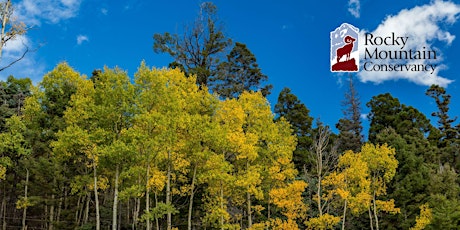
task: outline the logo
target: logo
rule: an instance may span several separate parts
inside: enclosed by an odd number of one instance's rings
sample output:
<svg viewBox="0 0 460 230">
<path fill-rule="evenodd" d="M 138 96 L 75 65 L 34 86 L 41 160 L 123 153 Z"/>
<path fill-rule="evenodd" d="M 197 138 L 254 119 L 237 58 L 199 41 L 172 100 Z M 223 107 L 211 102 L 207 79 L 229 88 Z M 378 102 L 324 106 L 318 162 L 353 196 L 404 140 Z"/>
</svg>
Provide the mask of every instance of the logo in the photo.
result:
<svg viewBox="0 0 460 230">
<path fill-rule="evenodd" d="M 343 23 L 343 24 L 330 33 L 330 40 L 331 44 L 330 49 L 331 49 L 330 58 L 331 72 L 355 72 L 359 71 L 359 53 L 358 49 L 359 29 L 347 23 Z"/>
</svg>

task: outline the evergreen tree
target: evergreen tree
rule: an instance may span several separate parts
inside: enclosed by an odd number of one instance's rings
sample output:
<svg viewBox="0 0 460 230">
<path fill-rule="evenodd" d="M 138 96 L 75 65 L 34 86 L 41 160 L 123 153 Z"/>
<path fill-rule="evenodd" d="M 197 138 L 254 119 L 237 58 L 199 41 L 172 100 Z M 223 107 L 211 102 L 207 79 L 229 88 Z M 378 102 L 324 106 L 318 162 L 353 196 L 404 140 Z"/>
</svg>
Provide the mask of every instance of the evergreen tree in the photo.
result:
<svg viewBox="0 0 460 230">
<path fill-rule="evenodd" d="M 267 96 L 270 92 L 272 85 L 261 86 L 262 82 L 266 81 L 268 77 L 262 73 L 256 61 L 254 54 L 242 43 L 236 42 L 235 45 L 231 51 L 227 56 L 227 61 L 220 63 L 216 77 L 211 79 L 214 92 L 218 93 L 221 96 L 227 98 L 235 98 L 245 91 L 261 91 L 263 96 Z"/>
<path fill-rule="evenodd" d="M 278 97 L 278 101 L 275 107 L 275 113 L 280 117 L 284 117 L 291 125 L 297 138 L 297 145 L 296 149 L 293 154 L 293 159 L 296 169 L 300 172 L 304 171 L 304 167 L 311 168 L 312 160 L 309 152 L 313 142 L 312 128 L 312 124 L 313 118 L 309 115 L 309 111 L 307 107 L 293 94 L 289 88 L 284 88 L 280 93 Z"/>
<path fill-rule="evenodd" d="M 448 113 L 449 111 L 450 100 L 451 96 L 447 94 L 445 89 L 437 85 L 433 85 L 426 91 L 426 95 L 434 99 L 436 103 L 438 110 L 437 112 L 433 112 L 431 115 L 438 118 L 437 124 L 438 122 L 439 135 L 434 138 L 439 149 L 441 154 L 440 157 L 440 164 L 448 163 L 455 167 L 456 169 L 460 169 L 460 142 L 458 138 L 459 134 L 458 129 L 452 125 L 454 121 L 455 123 L 456 118 L 451 118 Z"/>
<path fill-rule="evenodd" d="M 447 164 L 439 166 L 430 176 L 430 183 L 428 189 L 431 194 L 429 200 L 430 207 L 433 207 L 433 217 L 431 223 L 427 229 L 457 229 L 460 225 L 460 202 L 459 198 L 460 192 L 460 187 L 458 183 L 458 175 L 456 171 Z"/>
<path fill-rule="evenodd" d="M 436 85 L 431 85 L 431 87 L 426 91 L 426 95 L 434 99 L 436 103 L 438 110 L 437 112 L 433 112 L 431 115 L 438 118 L 437 122 L 442 135 L 443 136 L 441 142 L 443 142 L 441 147 L 444 147 L 446 141 L 450 141 L 456 137 L 456 131 L 452 124 L 457 118 L 451 118 L 448 113 L 449 111 L 450 100 L 451 96 L 447 94 L 445 89 L 443 87 Z"/>
<path fill-rule="evenodd" d="M 428 135 L 433 128 L 428 119 L 419 111 L 413 107 L 401 104 L 397 98 L 394 98 L 390 93 L 386 93 L 375 96 L 366 104 L 371 110 L 368 116 L 370 121 L 369 136 L 369 141 L 374 142 L 378 133 L 387 128 L 393 128 L 398 134 L 403 135 L 408 134 L 415 128 L 425 135 Z"/>
<path fill-rule="evenodd" d="M 357 92 L 354 87 L 353 82 L 352 76 L 350 74 L 349 85 L 349 89 L 345 95 L 345 99 L 343 102 L 343 106 L 346 108 L 343 110 L 344 118 L 340 119 L 336 126 L 336 127 L 340 132 L 338 136 L 338 152 L 341 153 L 347 150 L 351 150 L 358 153 L 363 142 L 363 138 L 362 131 L 363 129 L 361 120 L 360 105 L 359 97 Z"/>
<path fill-rule="evenodd" d="M 432 160 L 436 152 L 436 150 L 423 135 L 419 130 L 415 129 L 411 130 L 407 135 L 399 135 L 392 127 L 381 131 L 376 138 L 376 142 L 380 144 L 386 143 L 395 148 L 396 152 L 395 156 L 398 161 L 398 167 L 392 183 L 388 184 L 388 197 L 395 200 L 395 205 L 401 209 L 401 213 L 395 216 L 389 217 L 388 221 L 383 222 L 382 226 L 386 229 L 400 228 L 407 229 L 415 225 L 416 217 L 419 212 L 419 206 L 427 202 L 430 192 L 427 190 L 430 183 L 430 176 L 433 166 Z"/>
<path fill-rule="evenodd" d="M 31 79 L 27 78 L 18 79 L 12 76 L 9 76 L 6 81 L 0 81 L 0 132 L 5 131 L 5 127 L 6 119 L 14 115 L 21 116 L 21 110 L 23 107 L 25 98 L 30 95 L 30 88 L 32 85 Z"/>
</svg>

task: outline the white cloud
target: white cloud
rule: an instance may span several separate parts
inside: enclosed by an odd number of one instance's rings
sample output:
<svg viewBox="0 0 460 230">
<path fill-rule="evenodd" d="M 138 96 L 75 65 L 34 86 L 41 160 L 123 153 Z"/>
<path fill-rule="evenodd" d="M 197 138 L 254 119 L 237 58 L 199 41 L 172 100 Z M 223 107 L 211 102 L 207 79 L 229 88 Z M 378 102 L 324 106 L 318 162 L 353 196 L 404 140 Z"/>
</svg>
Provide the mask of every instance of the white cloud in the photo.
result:
<svg viewBox="0 0 460 230">
<path fill-rule="evenodd" d="M 76 39 L 77 40 L 77 44 L 80 45 L 84 42 L 86 41 L 87 43 L 89 40 L 89 38 L 85 35 L 78 35 Z"/>
<path fill-rule="evenodd" d="M 368 118 L 368 114 L 366 113 L 362 114 L 361 113 L 360 118 L 363 120 L 367 120 Z"/>
<path fill-rule="evenodd" d="M 436 50 L 437 59 L 428 60 L 424 59 L 414 60 L 410 60 L 404 64 L 437 64 L 436 70 L 431 74 L 427 72 L 404 71 L 400 72 L 381 71 L 377 72 L 363 71 L 363 67 L 358 74 L 359 79 L 363 82 L 370 82 L 379 83 L 390 80 L 395 80 L 404 79 L 420 85 L 426 85 L 437 84 L 445 87 L 453 81 L 439 75 L 439 71 L 448 67 L 442 64 L 443 57 L 440 48 L 434 46 L 434 42 L 450 45 L 455 38 L 445 27 L 456 22 L 460 13 L 460 6 L 452 2 L 447 2 L 438 0 L 429 4 L 415 7 L 411 9 L 404 9 L 397 14 L 388 16 L 375 30 L 371 32 L 374 36 L 389 36 L 393 33 L 397 36 L 405 36 L 409 37 L 403 50 L 424 50 L 423 46 L 428 50 Z M 373 50 L 377 47 L 381 50 L 391 51 L 400 50 L 401 46 L 379 46 L 371 47 L 368 43 L 369 50 Z M 400 63 L 396 60 L 380 59 L 379 61 L 372 59 L 374 63 L 381 64 L 383 63 L 390 64 Z M 359 46 L 364 48 L 365 35 L 368 31 L 363 30 L 360 34 Z M 365 49 L 361 48 L 360 51 L 361 60 L 363 60 Z"/>
<path fill-rule="evenodd" d="M 348 3 L 348 8 L 349 6 L 348 10 L 354 17 L 359 18 L 360 16 L 360 0 L 349 0 Z"/>
<path fill-rule="evenodd" d="M 36 57 L 35 49 L 32 47 L 36 46 L 25 36 L 17 36 L 14 40 L 10 40 L 3 49 L 2 56 L 0 62 L 0 69 L 19 59 L 24 53 L 28 46 L 29 51 L 22 59 L 11 66 L 0 72 L 0 80 L 5 80 L 10 74 L 18 78 L 28 77 L 32 79 L 34 83 L 38 81 L 42 77 L 44 73 L 45 67 L 44 63 L 40 61 Z"/>
<path fill-rule="evenodd" d="M 16 53 L 21 52 L 27 47 L 30 45 L 29 38 L 24 35 L 20 35 L 22 36 L 17 36 L 15 39 L 11 40 L 8 41 L 5 45 L 3 49 L 4 55 L 7 54 L 12 54 Z"/>
<path fill-rule="evenodd" d="M 16 13 L 21 21 L 23 21 L 29 25 L 40 25 L 43 20 L 49 23 L 59 23 L 60 21 L 69 19 L 77 16 L 82 0 L 21 0 L 16 6 Z"/>
</svg>

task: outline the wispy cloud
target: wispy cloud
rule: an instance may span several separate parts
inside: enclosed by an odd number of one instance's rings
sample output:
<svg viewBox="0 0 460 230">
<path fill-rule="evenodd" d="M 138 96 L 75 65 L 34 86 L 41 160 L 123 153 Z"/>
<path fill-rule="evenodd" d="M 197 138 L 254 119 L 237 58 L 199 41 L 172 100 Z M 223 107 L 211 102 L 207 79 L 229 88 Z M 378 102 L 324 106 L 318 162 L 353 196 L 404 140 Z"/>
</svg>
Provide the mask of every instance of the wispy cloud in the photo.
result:
<svg viewBox="0 0 460 230">
<path fill-rule="evenodd" d="M 87 43 L 89 40 L 88 36 L 84 35 L 78 35 L 76 39 L 77 40 L 77 44 L 80 45 L 84 42 L 86 41 Z"/>
<path fill-rule="evenodd" d="M 77 16 L 82 0 L 21 0 L 16 6 L 16 13 L 20 20 L 24 22 L 29 25 L 40 25 L 43 21 L 54 24 Z"/>
<path fill-rule="evenodd" d="M 439 71 L 448 67 L 441 62 L 443 58 L 441 48 L 432 46 L 435 42 L 450 45 L 456 37 L 446 30 L 448 26 L 456 22 L 460 13 L 460 5 L 450 2 L 437 0 L 426 5 L 420 6 L 409 9 L 405 9 L 394 15 L 388 16 L 375 30 L 371 32 L 374 36 L 387 36 L 393 33 L 397 36 L 406 36 L 410 38 L 403 50 L 423 50 L 425 46 L 427 50 L 436 49 L 437 60 L 429 60 L 421 59 L 413 61 L 409 60 L 406 64 L 437 64 L 436 70 L 431 74 L 428 72 L 404 71 L 398 72 L 382 71 L 376 72 L 362 71 L 358 73 L 359 79 L 363 82 L 370 82 L 379 83 L 390 80 L 395 80 L 404 79 L 420 85 L 426 85 L 437 84 L 442 86 L 446 86 L 453 81 L 439 75 Z M 372 61 L 377 64 L 395 64 L 397 60 L 380 59 Z M 400 46 L 379 46 L 377 49 L 389 51 L 400 50 Z M 365 37 L 365 33 L 370 31 L 363 30 L 360 34 L 360 47 L 364 47 Z M 365 50 L 360 48 L 360 55 L 363 59 Z"/>
<path fill-rule="evenodd" d="M 360 0 L 349 0 L 348 3 L 348 10 L 354 17 L 359 18 L 360 16 Z"/>
<path fill-rule="evenodd" d="M 36 58 L 36 54 L 33 49 L 34 45 L 26 36 L 17 36 L 14 40 L 10 40 L 3 49 L 3 52 L 0 63 L 0 67 L 2 68 L 19 59 L 29 47 L 29 51 L 20 61 L 13 65 L 0 72 L 0 80 L 4 80 L 10 75 L 20 78 L 25 77 L 30 77 L 35 83 L 43 76 L 45 68 L 45 64 L 41 62 Z"/>
</svg>

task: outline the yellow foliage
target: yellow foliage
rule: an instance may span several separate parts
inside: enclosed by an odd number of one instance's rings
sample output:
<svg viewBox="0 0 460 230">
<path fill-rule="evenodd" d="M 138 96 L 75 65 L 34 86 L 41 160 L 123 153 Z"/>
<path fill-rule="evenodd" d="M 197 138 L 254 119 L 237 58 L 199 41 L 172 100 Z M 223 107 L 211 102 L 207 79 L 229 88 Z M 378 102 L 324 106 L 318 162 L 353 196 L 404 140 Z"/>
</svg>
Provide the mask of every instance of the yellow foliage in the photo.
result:
<svg viewBox="0 0 460 230">
<path fill-rule="evenodd" d="M 330 174 L 323 179 L 323 184 L 326 191 L 324 197 L 329 200 L 333 199 L 334 195 L 338 195 L 342 200 L 346 200 L 349 208 L 353 214 L 358 214 L 367 210 L 371 206 L 374 194 L 377 196 L 386 194 L 386 184 L 394 177 L 398 163 L 395 157 L 395 150 L 386 144 L 375 146 L 369 143 L 364 145 L 359 153 L 355 153 L 352 151 L 347 151 L 339 158 L 338 167 L 338 171 Z M 395 207 L 394 200 L 384 201 L 375 199 L 377 210 L 384 211 L 392 214 L 399 213 L 400 209 Z"/>
<path fill-rule="evenodd" d="M 342 171 L 331 173 L 323 179 L 323 184 L 326 189 L 326 199 L 331 200 L 336 193 L 342 200 L 347 200 L 351 213 L 358 214 L 366 210 L 369 206 L 372 198 L 370 194 L 370 188 L 369 171 L 366 163 L 363 159 L 360 153 L 355 153 L 351 151 L 346 151 L 339 159 L 338 165 Z"/>
<path fill-rule="evenodd" d="M 362 191 L 351 197 L 348 201 L 348 206 L 351 211 L 352 214 L 359 214 L 363 212 L 361 211 L 367 210 L 370 205 L 371 205 L 372 197 L 369 193 L 369 191 Z"/>
<path fill-rule="evenodd" d="M 268 228 L 270 224 L 269 225 L 269 221 L 268 223 L 263 222 L 261 223 L 257 223 L 253 224 L 251 228 L 248 228 L 248 230 L 264 230 Z"/>
<path fill-rule="evenodd" d="M 283 220 L 279 218 L 276 218 L 269 221 L 264 225 L 267 227 L 263 228 L 250 228 L 253 229 L 264 229 L 281 230 L 299 230 L 299 228 L 297 224 L 294 220 L 290 219 L 286 220 Z"/>
<path fill-rule="evenodd" d="M 23 197 L 21 197 L 21 198 L 17 200 L 16 205 L 16 209 L 23 209 L 28 207 L 31 206 L 30 202 L 28 201 L 30 200 Z"/>
<path fill-rule="evenodd" d="M 302 199 L 302 193 L 307 185 L 304 181 L 295 181 L 283 188 L 278 188 L 270 190 L 270 196 L 272 199 L 274 204 L 283 210 L 282 213 L 289 219 L 287 220 L 292 220 L 306 216 L 305 215 L 306 209 L 307 209 Z"/>
<path fill-rule="evenodd" d="M 148 180 L 147 185 L 148 188 L 158 192 L 163 190 L 164 187 L 166 182 L 166 178 L 167 178 L 164 172 L 161 171 L 157 168 L 151 168 L 150 173 L 151 176 L 150 177 Z"/>
<path fill-rule="evenodd" d="M 372 143 L 368 143 L 362 146 L 361 153 L 363 159 L 367 164 L 369 168 L 370 172 L 374 178 L 378 177 L 382 179 L 377 182 L 381 185 L 373 185 L 379 187 L 388 182 L 393 178 L 396 173 L 398 162 L 395 157 L 395 148 L 389 147 L 386 143 L 382 145 L 378 145 L 374 146 Z M 385 193 L 380 193 L 376 195 L 382 195 Z"/>
<path fill-rule="evenodd" d="M 1 165 L 0 166 L 0 180 L 4 180 L 6 177 L 6 167 L 5 167 Z"/>
<path fill-rule="evenodd" d="M 97 178 L 97 184 L 98 190 L 105 190 L 109 188 L 109 181 L 107 177 L 104 177 L 102 176 Z M 89 182 L 88 185 L 87 185 L 89 189 L 90 190 L 94 191 L 94 184 L 92 180 L 90 184 Z"/>
<path fill-rule="evenodd" d="M 299 230 L 299 228 L 296 222 L 292 220 L 288 219 L 289 220 L 283 220 L 279 218 L 275 218 L 269 220 L 265 222 L 253 224 L 251 228 L 248 228 L 248 230 L 264 230 L 268 229 L 275 230 Z"/>
<path fill-rule="evenodd" d="M 420 214 L 417 218 L 416 216 L 416 225 L 413 227 L 409 229 L 411 230 L 422 230 L 431 223 L 432 217 L 433 219 L 432 210 L 428 204 L 424 204 L 420 206 Z"/>
<path fill-rule="evenodd" d="M 335 226 L 340 222 L 341 218 L 339 217 L 333 216 L 327 213 L 319 217 L 311 218 L 307 221 L 305 223 L 307 227 L 306 229 L 309 230 L 321 230 L 334 229 Z"/>
<path fill-rule="evenodd" d="M 394 203 L 394 199 L 391 199 L 387 201 L 377 200 L 376 201 L 376 205 L 378 210 L 384 211 L 389 213 L 394 214 L 400 213 L 400 208 L 396 208 Z"/>
</svg>

